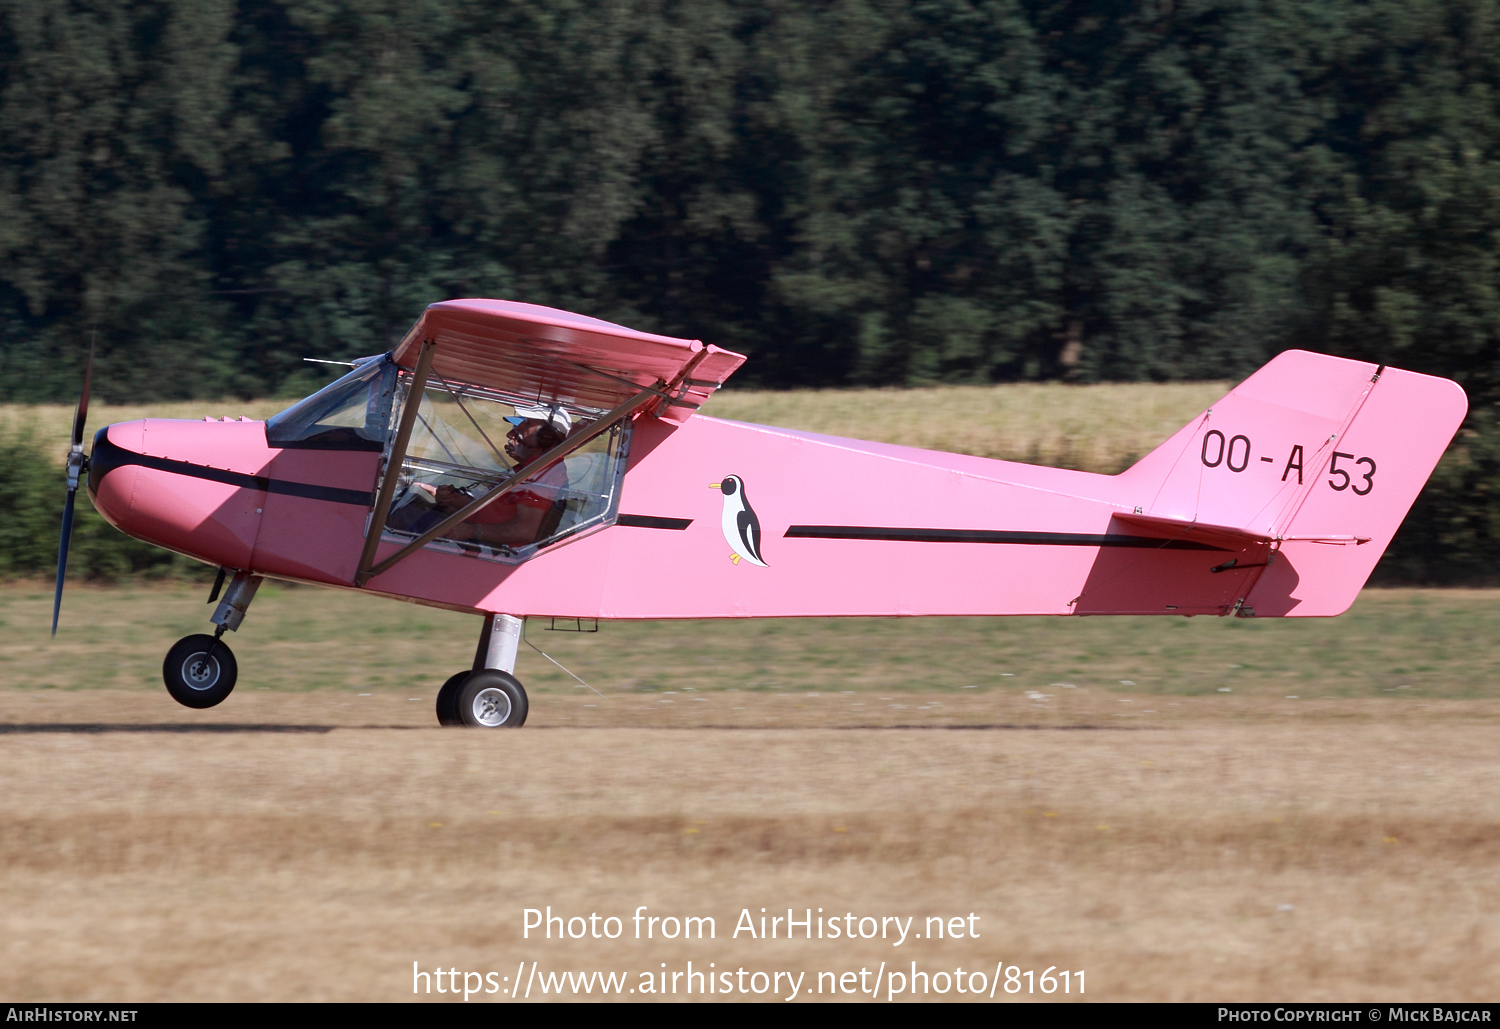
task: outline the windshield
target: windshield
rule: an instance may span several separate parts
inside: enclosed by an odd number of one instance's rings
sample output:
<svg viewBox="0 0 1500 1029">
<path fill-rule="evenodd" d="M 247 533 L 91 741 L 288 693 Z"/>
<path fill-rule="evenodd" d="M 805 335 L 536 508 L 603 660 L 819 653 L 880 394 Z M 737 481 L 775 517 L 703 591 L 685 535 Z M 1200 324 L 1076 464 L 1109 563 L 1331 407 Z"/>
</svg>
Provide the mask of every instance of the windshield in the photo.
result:
<svg viewBox="0 0 1500 1029">
<path fill-rule="evenodd" d="M 272 447 L 319 449 L 381 451 L 386 438 L 396 381 L 397 367 L 385 355 L 365 360 L 343 377 L 272 417 L 266 424 L 267 441 Z"/>
</svg>

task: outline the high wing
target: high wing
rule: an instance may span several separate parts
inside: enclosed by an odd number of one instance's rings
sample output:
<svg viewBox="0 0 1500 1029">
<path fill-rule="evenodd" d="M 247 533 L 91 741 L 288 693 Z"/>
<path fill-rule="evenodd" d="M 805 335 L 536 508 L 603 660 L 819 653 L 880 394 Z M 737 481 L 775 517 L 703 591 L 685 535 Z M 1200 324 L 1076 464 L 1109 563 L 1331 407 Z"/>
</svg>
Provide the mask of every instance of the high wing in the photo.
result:
<svg viewBox="0 0 1500 1029">
<path fill-rule="evenodd" d="M 663 394 L 646 412 L 680 425 L 746 360 L 744 356 L 698 341 L 650 334 L 598 319 L 537 305 L 495 299 L 457 299 L 430 305 L 395 350 L 393 360 L 404 369 L 416 368 L 424 342 L 433 341 L 432 371 L 446 380 L 480 386 L 513 395 L 603 411 L 615 408 L 644 388 L 655 388 Z"/>
</svg>

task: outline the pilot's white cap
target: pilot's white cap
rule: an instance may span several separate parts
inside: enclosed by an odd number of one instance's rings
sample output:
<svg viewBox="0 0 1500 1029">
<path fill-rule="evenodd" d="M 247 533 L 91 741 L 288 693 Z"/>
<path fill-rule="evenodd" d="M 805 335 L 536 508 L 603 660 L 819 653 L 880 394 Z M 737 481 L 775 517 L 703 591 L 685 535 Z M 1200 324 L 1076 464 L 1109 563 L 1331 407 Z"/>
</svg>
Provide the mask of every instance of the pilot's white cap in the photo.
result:
<svg viewBox="0 0 1500 1029">
<path fill-rule="evenodd" d="M 529 406 L 525 405 L 515 405 L 515 416 L 504 418 L 508 422 L 517 426 L 528 420 L 540 421 L 565 434 L 571 432 L 573 422 L 570 414 L 560 406 L 555 404 Z"/>
</svg>

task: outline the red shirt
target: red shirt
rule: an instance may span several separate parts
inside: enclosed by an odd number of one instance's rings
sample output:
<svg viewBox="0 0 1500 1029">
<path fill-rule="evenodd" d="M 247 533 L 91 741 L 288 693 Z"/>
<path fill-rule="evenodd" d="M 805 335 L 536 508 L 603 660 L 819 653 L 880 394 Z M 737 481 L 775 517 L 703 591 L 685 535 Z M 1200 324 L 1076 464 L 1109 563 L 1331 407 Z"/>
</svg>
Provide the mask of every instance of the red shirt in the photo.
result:
<svg viewBox="0 0 1500 1029">
<path fill-rule="evenodd" d="M 495 524 L 507 522 L 515 518 L 519 507 L 524 506 L 545 511 L 552 508 L 561 497 L 561 491 L 567 489 L 569 482 L 564 461 L 559 461 L 540 475 L 527 481 L 525 485 L 513 491 L 474 514 L 467 521 L 474 524 Z"/>
</svg>

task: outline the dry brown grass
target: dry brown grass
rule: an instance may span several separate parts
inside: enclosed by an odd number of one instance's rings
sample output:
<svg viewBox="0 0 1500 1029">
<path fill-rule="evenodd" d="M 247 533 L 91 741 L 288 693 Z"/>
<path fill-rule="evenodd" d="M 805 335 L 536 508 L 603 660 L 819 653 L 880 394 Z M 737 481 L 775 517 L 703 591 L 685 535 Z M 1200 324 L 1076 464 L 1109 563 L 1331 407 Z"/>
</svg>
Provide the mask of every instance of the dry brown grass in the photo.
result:
<svg viewBox="0 0 1500 1029">
<path fill-rule="evenodd" d="M 711 398 L 704 412 L 718 417 L 958 453 L 1110 473 L 1118 472 L 1154 448 L 1225 393 L 1229 383 L 1063 385 L 1059 383 L 905 389 L 797 391 L 784 392 L 727 390 Z"/>
<path fill-rule="evenodd" d="M 1082 698 L 1049 730 L 998 693 L 970 700 L 972 721 L 1016 729 L 825 728 L 851 722 L 810 707 L 789 714 L 778 696 L 740 696 L 744 706 L 779 718 L 779 729 L 719 729 L 706 705 L 673 714 L 670 728 L 570 728 L 583 697 L 544 695 L 522 732 L 468 732 L 431 728 L 427 708 L 388 694 L 352 704 L 343 692 L 250 693 L 201 716 L 139 691 L 0 692 L 0 911 L 0 994 L 12 999 L 409 999 L 411 963 L 509 974 L 524 959 L 554 970 L 704 967 L 854 971 L 884 961 L 993 970 L 996 961 L 1087 970 L 1090 999 L 1475 1000 L 1490 998 L 1500 946 L 1500 820 L 1492 701 L 1448 701 L 1423 709 L 1352 699 L 1286 711 L 1272 701 L 1237 698 L 1235 712 L 1198 710 L 1124 729 L 1109 719 L 1111 697 Z M 729 937 L 741 907 L 881 915 L 981 915 L 979 940 L 757 942 Z M 522 941 L 522 909 L 549 905 L 566 914 L 709 914 L 718 920 L 715 941 Z M 651 696 L 613 698 L 616 723 L 663 724 Z"/>
<path fill-rule="evenodd" d="M 519 733 L 436 729 L 432 689 L 470 655 L 478 620 L 344 593 L 266 585 L 234 643 L 241 684 L 225 705 L 199 713 L 172 704 L 159 683 L 160 657 L 174 637 L 206 626 L 203 589 L 69 587 L 59 639 L 47 642 L 50 588 L 21 582 L 0 590 L 0 997 L 16 1000 L 409 999 L 411 963 L 511 975 L 524 958 L 554 972 L 702 967 L 873 972 L 882 961 L 993 972 L 995 963 L 1087 970 L 1089 999 L 1478 1001 L 1491 998 L 1500 948 L 1500 806 L 1494 652 L 1500 592 L 1368 591 L 1348 616 L 1332 620 L 1034 619 L 808 620 L 603 626 L 599 635 L 532 634 L 609 695 L 588 695 L 527 650 L 519 671 L 532 690 L 532 719 Z M 739 910 L 764 908 L 925 917 L 979 914 L 981 937 L 962 941 L 755 941 L 731 938 Z M 656 913 L 713 915 L 718 938 L 700 943 L 521 940 L 523 908 L 628 916 L 642 903 Z"/>
<path fill-rule="evenodd" d="M 290 405 L 290 400 L 267 399 L 248 401 L 230 399 L 221 401 L 176 401 L 134 405 L 111 405 L 91 403 L 87 418 L 86 435 L 90 440 L 94 432 L 105 425 L 148 417 L 194 419 L 244 416 L 251 419 L 264 419 Z M 0 404 L 0 433 L 30 431 L 35 438 L 49 444 L 48 453 L 55 453 L 59 465 L 65 460 L 75 410 L 73 405 L 47 404 Z"/>
</svg>

